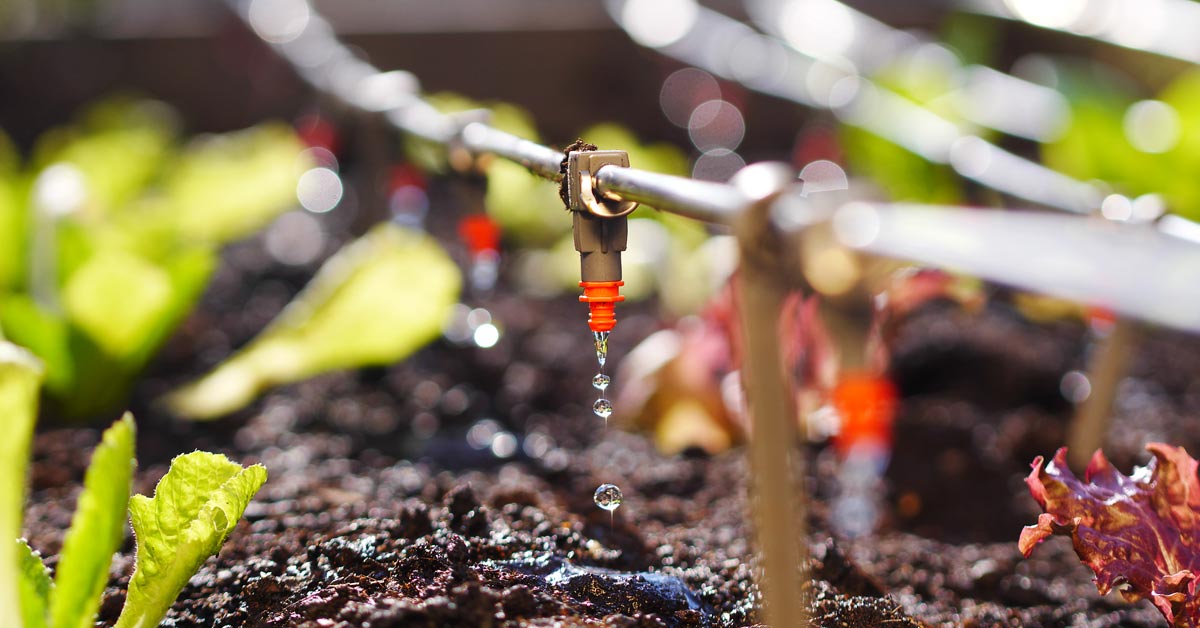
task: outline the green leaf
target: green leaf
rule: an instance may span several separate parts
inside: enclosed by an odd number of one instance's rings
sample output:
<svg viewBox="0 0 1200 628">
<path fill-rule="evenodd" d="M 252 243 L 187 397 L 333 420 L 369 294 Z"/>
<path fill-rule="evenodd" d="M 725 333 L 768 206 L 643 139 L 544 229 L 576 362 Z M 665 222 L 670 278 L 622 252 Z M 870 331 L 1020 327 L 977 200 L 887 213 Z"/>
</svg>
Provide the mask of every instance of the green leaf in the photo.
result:
<svg viewBox="0 0 1200 628">
<path fill-rule="evenodd" d="M 83 175 L 87 185 L 88 197 L 83 213 L 96 217 L 119 213 L 154 180 L 172 150 L 175 138 L 174 113 L 163 104 L 149 100 L 112 99 L 92 106 L 83 116 L 69 127 L 52 130 L 39 138 L 33 159 L 38 170 L 57 162 L 66 162 L 75 166 Z"/>
<path fill-rule="evenodd" d="M 26 259 L 28 255 L 28 217 L 22 202 L 18 180 L 15 175 L 4 173 L 2 163 L 0 163 L 0 292 L 11 290 L 24 283 L 26 271 Z M 0 162 L 3 161 L 3 142 L 0 140 Z"/>
<path fill-rule="evenodd" d="M 16 539 L 16 543 L 20 574 L 19 586 L 21 615 L 25 628 L 45 628 L 48 602 L 54 588 L 48 571 L 38 554 L 22 539 Z"/>
<path fill-rule="evenodd" d="M 959 202 L 963 196 L 959 179 L 948 165 L 932 163 L 902 147 L 863 129 L 846 125 L 841 128 L 841 141 L 851 170 L 869 178 L 886 193 L 891 200 L 920 202 L 940 204 L 951 204 Z"/>
<path fill-rule="evenodd" d="M 168 472 L 158 484 L 153 499 L 139 494 L 130 499 L 130 508 L 137 544 L 135 571 L 131 579 L 125 604 L 115 628 L 152 628 L 158 624 L 188 581 L 208 557 L 216 554 L 255 494 L 267 478 L 267 470 L 259 464 L 245 468 L 221 455 L 202 452 L 194 452 L 174 458 Z"/>
<path fill-rule="evenodd" d="M 31 353 L 11 343 L 0 341 L 0 539 L 15 539 L 20 536 L 27 469 L 29 461 L 30 444 L 36 419 L 38 392 L 42 377 L 42 366 Z M 22 622 L 20 611 L 20 581 L 17 545 L 5 541 L 0 543 L 0 626 L 21 626 Z"/>
<path fill-rule="evenodd" d="M 124 402 L 134 379 L 199 298 L 215 265 L 215 253 L 206 247 L 190 247 L 178 250 L 161 262 L 153 262 L 120 249 L 109 249 L 96 253 L 70 278 L 64 291 L 63 302 L 71 327 L 61 335 L 49 334 L 58 329 L 45 324 L 42 329 L 26 324 L 17 329 L 16 339 L 30 338 L 32 331 L 40 331 L 38 345 L 28 345 L 46 358 L 52 366 L 47 386 L 55 393 L 60 413 L 70 417 L 88 417 L 110 412 Z M 59 365 L 69 360 L 70 371 L 63 377 Z M 6 321 L 11 316 L 0 311 L 0 321 Z"/>
<path fill-rule="evenodd" d="M 191 241 L 222 243 L 241 238 L 259 229 L 283 212 L 296 205 L 296 184 L 305 164 L 299 158 L 304 147 L 291 128 L 279 123 L 195 141 L 186 150 L 164 183 L 165 195 L 160 216 L 169 220 L 179 235 Z"/>
<path fill-rule="evenodd" d="M 72 323 L 81 329 L 111 356 L 122 356 L 128 354 L 146 332 L 169 311 L 171 296 L 171 279 L 164 270 L 134 255 L 119 250 L 100 251 L 71 276 L 63 290 L 63 307 Z"/>
<path fill-rule="evenodd" d="M 128 413 L 105 432 L 101 443 L 96 449 L 85 476 L 84 485 L 70 528 L 65 538 L 57 569 L 55 591 L 51 598 L 51 625 L 55 628 L 91 628 L 106 584 L 113 555 L 119 548 L 124 538 L 127 506 L 129 499 L 133 470 L 136 464 L 134 456 L 135 428 L 132 415 Z"/>
<path fill-rule="evenodd" d="M 45 388 L 53 394 L 64 394 L 71 389 L 73 383 L 74 361 L 69 345 L 70 335 L 69 325 L 62 315 L 42 307 L 27 293 L 17 293 L 0 296 L 0 324 L 9 340 L 28 349 L 45 364 Z"/>
<path fill-rule="evenodd" d="M 299 380 L 327 371 L 373 365 L 385 365 L 401 360 L 439 336 L 449 310 L 457 300 L 461 277 L 459 269 L 435 240 L 423 234 L 388 223 L 377 226 L 328 260 L 300 295 L 250 345 L 203 378 L 171 394 L 166 401 L 177 414 L 194 418 L 214 418 L 234 411 L 251 402 L 259 392 L 269 387 Z"/>
</svg>

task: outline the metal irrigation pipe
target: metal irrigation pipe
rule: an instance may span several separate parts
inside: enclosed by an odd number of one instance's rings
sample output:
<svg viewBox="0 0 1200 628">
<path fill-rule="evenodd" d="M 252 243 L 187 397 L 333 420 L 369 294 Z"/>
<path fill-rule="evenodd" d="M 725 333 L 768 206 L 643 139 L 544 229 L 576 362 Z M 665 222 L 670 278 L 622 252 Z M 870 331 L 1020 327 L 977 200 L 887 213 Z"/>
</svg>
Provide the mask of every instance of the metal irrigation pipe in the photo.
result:
<svg viewBox="0 0 1200 628">
<path fill-rule="evenodd" d="M 870 75 L 899 58 L 935 44 L 920 34 L 893 27 L 837 0 L 751 0 L 745 5 L 751 20 L 759 29 L 776 37 L 803 54 L 834 64 L 851 64 L 859 74 Z M 953 52 L 942 47 L 939 62 L 952 77 L 954 90 L 945 97 L 958 114 L 974 125 L 1037 141 L 1051 140 L 1062 131 L 1071 116 L 1066 97 L 1057 90 L 981 65 L 964 65 Z M 828 37 L 817 36 L 822 22 L 835 34 Z"/>
<path fill-rule="evenodd" d="M 1036 0 L 961 0 L 958 4 L 962 9 L 986 15 L 1024 22 L 1039 27 L 1091 38 L 1134 50 L 1149 52 L 1191 63 L 1200 63 L 1200 47 L 1196 43 L 1195 34 L 1200 27 L 1200 6 L 1188 0 L 1108 0 L 1104 2 L 1076 3 L 1053 3 Z"/>
</svg>

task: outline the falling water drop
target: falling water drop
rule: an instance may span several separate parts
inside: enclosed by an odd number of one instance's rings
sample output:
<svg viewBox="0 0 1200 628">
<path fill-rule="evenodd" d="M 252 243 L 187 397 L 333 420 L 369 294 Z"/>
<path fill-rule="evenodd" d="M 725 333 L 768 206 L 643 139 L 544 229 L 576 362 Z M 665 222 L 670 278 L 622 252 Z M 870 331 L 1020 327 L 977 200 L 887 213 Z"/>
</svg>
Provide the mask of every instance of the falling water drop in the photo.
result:
<svg viewBox="0 0 1200 628">
<path fill-rule="evenodd" d="M 601 397 L 593 404 L 593 410 L 596 415 L 607 420 L 611 415 L 613 411 L 613 407 L 610 401 Z"/>
<path fill-rule="evenodd" d="M 594 388 L 602 392 L 606 390 L 610 383 L 611 379 L 609 376 L 603 373 L 599 373 L 594 376 L 592 383 Z"/>
<path fill-rule="evenodd" d="M 622 492 L 618 486 L 611 484 L 602 484 L 596 490 L 594 494 L 594 502 L 600 508 L 610 512 L 614 511 L 621 505 L 622 499 Z"/>
<path fill-rule="evenodd" d="M 598 362 L 601 367 L 605 366 L 608 350 L 608 344 L 609 332 L 605 331 L 606 332 L 593 332 L 595 349 Z"/>
</svg>

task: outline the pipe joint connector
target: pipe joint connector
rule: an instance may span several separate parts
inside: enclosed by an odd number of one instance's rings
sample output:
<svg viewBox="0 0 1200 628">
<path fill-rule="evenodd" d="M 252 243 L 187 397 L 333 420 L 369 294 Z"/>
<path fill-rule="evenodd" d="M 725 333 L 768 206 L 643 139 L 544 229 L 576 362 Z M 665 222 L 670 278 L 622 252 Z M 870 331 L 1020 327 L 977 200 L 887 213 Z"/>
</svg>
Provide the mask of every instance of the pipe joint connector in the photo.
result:
<svg viewBox="0 0 1200 628">
<path fill-rule="evenodd" d="M 602 218 L 616 218 L 626 216 L 637 208 L 638 203 L 633 201 L 625 201 L 600 194 L 596 188 L 594 178 L 600 168 L 610 165 L 630 167 L 628 152 L 614 150 L 596 151 L 570 151 L 567 157 L 567 182 L 569 205 L 568 209 L 574 212 L 581 212 Z"/>
</svg>

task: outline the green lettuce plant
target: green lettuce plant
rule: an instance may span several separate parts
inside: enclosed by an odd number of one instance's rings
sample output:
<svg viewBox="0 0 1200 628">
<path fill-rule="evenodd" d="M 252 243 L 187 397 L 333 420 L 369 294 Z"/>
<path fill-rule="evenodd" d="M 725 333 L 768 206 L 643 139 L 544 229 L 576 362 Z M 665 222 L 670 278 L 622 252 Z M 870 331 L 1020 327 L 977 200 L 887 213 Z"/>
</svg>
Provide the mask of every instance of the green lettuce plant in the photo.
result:
<svg viewBox="0 0 1200 628">
<path fill-rule="evenodd" d="M 0 541 L 0 625 L 33 628 L 86 628 L 93 627 L 113 557 L 124 539 L 127 509 L 131 514 L 137 546 L 134 571 L 117 625 L 124 628 L 157 626 L 182 589 L 207 558 L 215 555 L 268 475 L 260 464 L 245 468 L 217 454 L 195 452 L 174 458 L 167 474 L 158 482 L 154 497 L 129 496 L 135 461 L 135 424 L 129 413 L 105 431 L 85 475 L 84 487 L 64 542 L 53 580 L 39 556 L 19 537 L 26 474 L 42 369 L 30 353 L 8 342 L 0 342 L 0 411 L 6 420 L 0 422 L 0 447 L 4 447 L 0 480 Z"/>
<path fill-rule="evenodd" d="M 1116 191 L 1134 197 L 1146 194 L 1159 194 L 1168 210 L 1193 220 L 1200 220 L 1200 189 L 1194 184 L 1192 175 L 1200 163 L 1200 71 L 1192 70 L 1182 73 L 1157 94 L 1150 96 L 1122 76 L 1106 73 L 1093 66 L 1082 68 L 1061 62 L 1056 68 L 1061 88 L 1072 100 L 1072 124 L 1060 139 L 1042 146 L 1042 155 L 1047 165 L 1082 179 L 1100 179 L 1114 184 Z M 1147 152 L 1137 146 L 1130 136 L 1131 115 L 1138 101 L 1157 100 L 1159 115 L 1152 125 L 1171 139 L 1157 152 Z"/>
<path fill-rule="evenodd" d="M 372 365 L 388 365 L 408 356 L 439 336 L 445 321 L 457 301 L 462 279 L 459 268 L 435 240 L 425 234 L 383 222 L 327 260 L 310 283 L 258 337 L 212 372 L 169 395 L 166 402 L 175 413 L 192 418 L 207 419 L 222 416 L 243 407 L 267 388 L 300 380 L 328 371 Z"/>
<path fill-rule="evenodd" d="M 96 106 L 73 125 L 48 132 L 39 141 L 25 168 L 6 142 L 0 140 L 0 329 L 6 337 L 34 352 L 46 365 L 45 388 L 60 416 L 84 418 L 107 413 L 122 405 L 136 376 L 197 302 L 215 267 L 220 246 L 249 234 L 294 204 L 296 179 L 303 168 L 301 143 L 289 128 L 274 124 L 180 143 L 170 111 L 160 104 L 141 101 L 112 101 Z"/>
</svg>

